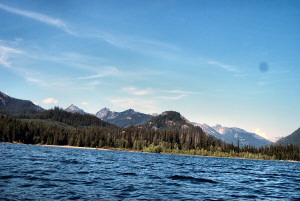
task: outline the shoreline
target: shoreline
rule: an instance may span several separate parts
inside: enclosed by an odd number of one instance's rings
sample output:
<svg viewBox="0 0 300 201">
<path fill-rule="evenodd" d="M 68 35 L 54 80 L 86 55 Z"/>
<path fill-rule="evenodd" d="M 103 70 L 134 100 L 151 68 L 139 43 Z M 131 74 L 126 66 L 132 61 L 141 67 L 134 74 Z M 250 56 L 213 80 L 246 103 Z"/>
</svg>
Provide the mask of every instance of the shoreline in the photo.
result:
<svg viewBox="0 0 300 201">
<path fill-rule="evenodd" d="M 1 143 L 13 144 L 30 145 L 41 146 L 52 147 L 65 148 L 84 149 L 96 150 L 107 151 L 116 151 L 133 152 L 142 153 L 161 154 L 177 155 L 182 156 L 191 156 L 208 157 L 219 158 L 236 159 L 240 159 L 255 160 L 266 161 L 270 161 L 289 162 L 296 162 L 300 163 L 300 161 L 288 160 L 275 160 L 257 159 L 246 158 L 234 157 L 228 157 L 212 156 L 194 155 L 184 154 L 180 154 L 164 153 L 160 153 L 146 152 L 134 150 L 126 150 L 115 148 L 106 148 L 108 149 L 102 148 L 83 147 L 82 147 L 66 145 L 54 145 L 36 144 L 26 144 L 14 142 L 0 142 Z"/>
</svg>

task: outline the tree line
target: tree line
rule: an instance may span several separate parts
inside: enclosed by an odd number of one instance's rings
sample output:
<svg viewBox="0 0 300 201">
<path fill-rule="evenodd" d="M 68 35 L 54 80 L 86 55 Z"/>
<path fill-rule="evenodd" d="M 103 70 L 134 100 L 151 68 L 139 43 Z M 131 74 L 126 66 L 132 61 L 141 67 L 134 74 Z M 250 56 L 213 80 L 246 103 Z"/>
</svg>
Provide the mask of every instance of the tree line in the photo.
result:
<svg viewBox="0 0 300 201">
<path fill-rule="evenodd" d="M 59 113 L 65 114 L 65 112 L 56 108 L 43 116 L 49 121 L 35 121 L 38 119 L 18 119 L 4 115 L 0 115 L 0 141 L 5 142 L 14 142 L 28 144 L 67 145 L 82 147 L 105 148 L 123 150 L 133 150 L 146 152 L 161 153 L 183 154 L 209 156 L 230 157 L 236 157 L 257 159 L 280 160 L 293 160 L 300 161 L 299 147 L 292 145 L 283 146 L 279 145 L 274 145 L 257 148 L 249 146 L 241 147 L 226 143 L 218 139 L 203 132 L 201 128 L 196 127 L 185 129 L 157 130 L 152 130 L 141 127 L 131 127 L 123 129 L 108 124 L 102 125 L 102 122 L 95 119 L 96 123 L 82 121 L 80 125 L 86 127 L 78 127 L 77 119 L 85 115 L 78 116 L 73 114 L 59 117 Z M 77 126 L 62 127 L 54 122 L 61 122 L 65 124 Z"/>
</svg>

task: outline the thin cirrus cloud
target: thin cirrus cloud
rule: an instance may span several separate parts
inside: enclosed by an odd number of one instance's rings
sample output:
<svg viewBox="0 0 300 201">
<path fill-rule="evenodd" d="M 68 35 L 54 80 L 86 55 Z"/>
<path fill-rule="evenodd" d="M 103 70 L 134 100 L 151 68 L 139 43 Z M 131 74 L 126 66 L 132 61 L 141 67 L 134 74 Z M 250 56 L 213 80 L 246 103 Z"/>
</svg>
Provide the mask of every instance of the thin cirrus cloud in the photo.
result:
<svg viewBox="0 0 300 201">
<path fill-rule="evenodd" d="M 236 71 L 236 67 L 229 65 L 227 65 L 217 61 L 209 60 L 211 61 L 206 62 L 211 65 L 212 65 L 225 69 L 227 71 L 233 72 Z"/>
<path fill-rule="evenodd" d="M 12 57 L 17 54 L 23 54 L 23 51 L 9 47 L 5 46 L 0 46 L 0 64 L 6 67 L 11 67 L 11 62 L 8 60 Z"/>
<path fill-rule="evenodd" d="M 152 92 L 150 89 L 140 90 L 136 89 L 138 88 L 132 87 L 125 87 L 121 89 L 123 90 L 123 91 L 130 94 L 139 96 L 144 95 L 150 94 Z"/>
<path fill-rule="evenodd" d="M 180 51 L 180 48 L 175 45 L 171 44 L 161 41 L 151 39 L 147 39 L 134 36 L 122 35 L 114 34 L 103 31 L 96 31 L 98 30 L 92 32 L 95 34 L 85 34 L 86 37 L 95 38 L 97 38 L 111 45 L 119 48 L 133 50 L 135 51 L 143 49 L 144 50 L 162 49 L 170 51 Z"/>
<path fill-rule="evenodd" d="M 85 37 L 98 39 L 107 43 L 110 45 L 120 49 L 125 49 L 130 51 L 137 52 L 143 54 L 161 58 L 169 60 L 173 60 L 175 59 L 180 55 L 177 53 L 182 52 L 180 48 L 173 44 L 167 43 L 163 41 L 152 39 L 142 38 L 137 36 L 133 36 L 121 34 L 116 34 L 110 33 L 103 31 L 95 30 L 92 35 L 89 33 L 85 34 L 81 34 Z"/>
<path fill-rule="evenodd" d="M 79 36 L 89 38 L 97 38 L 115 47 L 122 49 L 126 49 L 134 51 L 141 52 L 145 54 L 150 55 L 161 57 L 168 59 L 175 59 L 178 55 L 173 53 L 180 51 L 180 48 L 175 45 L 171 44 L 161 41 L 136 37 L 121 35 L 114 34 L 102 31 L 93 31 L 93 33 L 96 32 L 96 34 L 85 33 L 83 32 L 78 33 L 71 30 L 67 23 L 60 19 L 51 17 L 44 14 L 39 13 L 21 9 L 8 6 L 0 3 L 0 9 L 4 10 L 11 13 L 15 14 L 35 20 L 43 23 L 49 25 L 56 27 L 71 35 L 75 36 Z"/>
<path fill-rule="evenodd" d="M 186 91 L 180 90 L 154 90 L 149 88 L 145 89 L 138 89 L 134 87 L 126 87 L 122 88 L 122 91 L 132 95 L 139 96 L 147 95 L 152 94 L 159 94 L 163 93 L 164 94 L 163 96 L 159 96 L 157 97 L 158 99 L 167 100 L 178 100 L 189 95 L 202 94 L 201 92 Z"/>
<path fill-rule="evenodd" d="M 165 92 L 179 94 L 186 94 L 184 95 L 189 94 L 202 94 L 202 92 L 187 91 L 179 90 L 165 90 L 167 91 L 163 91 Z"/>
<path fill-rule="evenodd" d="M 138 111 L 148 113 L 153 113 L 158 111 L 157 103 L 153 100 L 151 100 L 147 99 L 147 100 L 139 98 L 121 98 L 117 99 L 111 99 L 108 101 L 117 107 L 121 107 L 123 109 L 133 108 L 137 110 Z"/>
<path fill-rule="evenodd" d="M 83 77 L 76 78 L 79 80 L 84 80 L 95 79 L 104 77 L 109 76 L 120 75 L 120 71 L 115 67 L 108 67 L 101 72 L 102 73 L 97 73 L 97 74 Z"/>
<path fill-rule="evenodd" d="M 178 96 L 164 96 L 160 97 L 161 99 L 168 100 L 177 100 L 182 98 L 186 96 L 185 94 L 182 94 Z"/>
<path fill-rule="evenodd" d="M 160 99 L 167 100 L 178 100 L 187 96 L 188 95 L 200 95 L 204 93 L 200 92 L 188 91 L 178 90 L 166 90 L 162 92 L 172 94 L 178 94 L 177 96 L 171 95 L 173 96 L 161 96 Z"/>
<path fill-rule="evenodd" d="M 8 12 L 22 16 L 50 25 L 54 26 L 64 31 L 69 34 L 73 35 L 77 35 L 77 34 L 70 30 L 70 29 L 66 23 L 60 19 L 51 17 L 46 15 L 34 12 L 11 7 L 0 3 L 0 9 L 2 9 Z"/>
<path fill-rule="evenodd" d="M 42 102 L 42 103 L 47 104 L 54 104 L 52 103 L 57 104 L 58 102 L 58 100 L 53 98 L 46 98 L 48 99 L 44 99 Z"/>
</svg>

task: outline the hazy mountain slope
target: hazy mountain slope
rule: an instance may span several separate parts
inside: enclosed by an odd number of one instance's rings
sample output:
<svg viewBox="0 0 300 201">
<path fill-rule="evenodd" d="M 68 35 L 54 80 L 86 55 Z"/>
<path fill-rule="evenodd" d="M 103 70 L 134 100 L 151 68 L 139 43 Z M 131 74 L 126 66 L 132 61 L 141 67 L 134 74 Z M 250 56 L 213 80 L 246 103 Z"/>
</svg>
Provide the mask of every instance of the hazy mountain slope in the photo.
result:
<svg viewBox="0 0 300 201">
<path fill-rule="evenodd" d="M 44 111 L 44 109 L 34 104 L 30 101 L 13 98 L 1 92 L 0 93 L 0 113 L 13 115 L 17 115 L 32 114 Z"/>
<path fill-rule="evenodd" d="M 211 127 L 209 125 L 205 124 L 195 124 L 195 126 L 199 126 L 206 132 L 210 135 L 215 136 L 217 138 L 223 140 L 221 141 L 226 141 L 224 137 L 225 136 L 221 134 Z"/>
<path fill-rule="evenodd" d="M 234 128 L 222 127 L 221 125 L 217 125 L 212 127 L 206 124 L 201 124 L 200 126 L 209 134 L 214 136 L 226 142 L 227 143 L 232 143 L 236 146 L 239 140 L 239 146 L 246 146 L 246 145 L 258 147 L 272 144 L 272 142 L 254 133 L 251 133 L 239 128 L 233 127 Z"/>
<path fill-rule="evenodd" d="M 300 128 L 299 128 L 291 134 L 285 137 L 280 139 L 276 144 L 282 145 L 286 145 L 293 144 L 299 147 L 300 149 Z"/>
<path fill-rule="evenodd" d="M 131 109 L 121 112 L 115 112 L 111 111 L 107 108 L 103 108 L 98 112 L 96 114 L 97 117 L 112 124 L 114 124 L 120 127 L 124 127 L 123 128 L 130 126 L 134 126 L 142 124 L 150 120 L 153 116 L 151 116 L 151 115 L 138 112 L 135 112 L 135 111 Z"/>
</svg>

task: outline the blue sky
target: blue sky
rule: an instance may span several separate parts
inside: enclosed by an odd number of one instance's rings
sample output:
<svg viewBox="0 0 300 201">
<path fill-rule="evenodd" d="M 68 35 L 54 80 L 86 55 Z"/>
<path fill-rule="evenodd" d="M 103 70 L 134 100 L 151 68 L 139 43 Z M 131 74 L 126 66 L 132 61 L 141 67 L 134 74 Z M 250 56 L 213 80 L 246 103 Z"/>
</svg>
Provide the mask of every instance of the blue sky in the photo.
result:
<svg viewBox="0 0 300 201">
<path fill-rule="evenodd" d="M 212 125 L 219 124 L 229 127 L 239 127 L 251 132 L 255 132 L 268 138 L 287 135 L 300 127 L 300 1 L 294 1 L 123 1 L 31 1 L 0 1 L 0 91 L 17 98 L 30 100 L 47 109 L 56 106 L 65 108 L 72 103 L 88 112 L 95 113 L 105 106 L 117 112 L 131 108 L 144 113 L 160 113 L 167 110 L 177 110 L 190 121 Z"/>
</svg>

